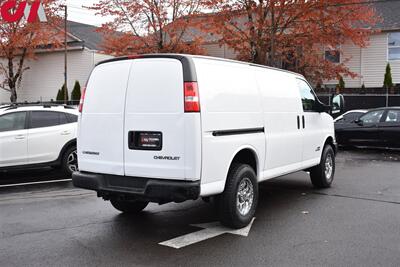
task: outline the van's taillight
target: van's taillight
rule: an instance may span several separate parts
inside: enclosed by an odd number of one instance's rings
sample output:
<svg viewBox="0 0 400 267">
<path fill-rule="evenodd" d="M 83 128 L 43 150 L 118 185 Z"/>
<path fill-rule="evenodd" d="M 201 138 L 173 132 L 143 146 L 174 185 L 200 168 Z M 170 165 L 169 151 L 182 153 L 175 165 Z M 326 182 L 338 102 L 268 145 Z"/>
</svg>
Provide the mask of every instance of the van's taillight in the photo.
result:
<svg viewBox="0 0 400 267">
<path fill-rule="evenodd" d="M 185 82 L 184 85 L 184 100 L 185 112 L 200 112 L 200 106 L 199 95 L 198 86 L 197 82 Z"/>
<path fill-rule="evenodd" d="M 83 108 L 84 100 L 86 91 L 86 87 L 84 87 L 82 93 L 79 105 L 79 112 L 82 112 Z"/>
</svg>

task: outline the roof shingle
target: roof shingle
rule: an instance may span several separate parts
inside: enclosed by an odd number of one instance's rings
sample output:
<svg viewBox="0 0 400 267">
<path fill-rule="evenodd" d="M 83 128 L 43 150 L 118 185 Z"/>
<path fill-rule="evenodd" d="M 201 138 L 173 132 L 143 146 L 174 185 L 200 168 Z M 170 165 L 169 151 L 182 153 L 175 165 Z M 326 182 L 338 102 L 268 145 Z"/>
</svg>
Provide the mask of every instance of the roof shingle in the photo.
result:
<svg viewBox="0 0 400 267">
<path fill-rule="evenodd" d="M 400 28 L 400 1 L 388 1 L 384 2 L 378 2 L 373 4 L 377 14 L 381 17 L 383 21 L 379 22 L 374 28 L 376 28 L 385 31 L 395 30 L 399 30 Z"/>
<path fill-rule="evenodd" d="M 95 31 L 99 28 L 98 27 L 91 25 L 75 22 L 71 21 L 67 21 L 67 31 L 71 34 L 83 41 L 85 47 L 86 47 L 92 50 L 100 50 L 100 46 L 103 38 L 102 34 Z"/>
</svg>

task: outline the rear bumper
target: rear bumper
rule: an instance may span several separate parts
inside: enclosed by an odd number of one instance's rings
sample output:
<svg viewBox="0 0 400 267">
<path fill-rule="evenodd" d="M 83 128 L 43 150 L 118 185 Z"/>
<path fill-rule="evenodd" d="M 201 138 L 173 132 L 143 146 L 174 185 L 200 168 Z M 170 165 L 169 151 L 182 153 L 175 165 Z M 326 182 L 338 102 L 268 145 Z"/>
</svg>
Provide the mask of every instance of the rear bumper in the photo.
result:
<svg viewBox="0 0 400 267">
<path fill-rule="evenodd" d="M 163 203 L 172 201 L 177 202 L 181 202 L 187 200 L 194 200 L 198 198 L 200 194 L 200 181 L 181 181 L 157 179 L 111 175 L 83 172 L 74 172 L 72 176 L 73 185 L 76 187 L 97 191 L 99 196 L 108 199 L 115 197 L 122 198 L 133 198 L 153 202 Z"/>
</svg>

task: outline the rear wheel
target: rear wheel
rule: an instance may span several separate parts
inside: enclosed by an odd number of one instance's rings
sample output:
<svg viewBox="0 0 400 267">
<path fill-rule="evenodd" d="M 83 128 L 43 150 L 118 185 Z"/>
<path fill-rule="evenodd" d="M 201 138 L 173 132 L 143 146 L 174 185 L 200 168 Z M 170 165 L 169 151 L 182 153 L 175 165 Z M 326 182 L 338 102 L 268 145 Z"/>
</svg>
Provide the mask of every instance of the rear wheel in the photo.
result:
<svg viewBox="0 0 400 267">
<path fill-rule="evenodd" d="M 141 212 L 144 208 L 145 209 L 149 202 L 134 200 L 125 200 L 111 199 L 110 201 L 113 207 L 118 210 L 125 213 L 129 213 L 132 214 Z"/>
<path fill-rule="evenodd" d="M 324 148 L 321 158 L 320 164 L 310 169 L 310 177 L 313 185 L 317 188 L 329 188 L 333 182 L 335 171 L 335 154 L 332 146 L 328 144 Z"/>
<path fill-rule="evenodd" d="M 71 176 L 73 172 L 78 171 L 78 163 L 77 150 L 76 146 L 72 146 L 66 150 L 63 156 L 62 163 L 62 169 L 64 173 L 68 176 Z"/>
<path fill-rule="evenodd" d="M 245 227 L 250 223 L 254 216 L 258 200 L 258 185 L 256 175 L 252 167 L 246 164 L 234 164 L 229 172 L 224 191 L 218 198 L 217 204 L 221 223 L 226 226 L 239 229 Z"/>
</svg>

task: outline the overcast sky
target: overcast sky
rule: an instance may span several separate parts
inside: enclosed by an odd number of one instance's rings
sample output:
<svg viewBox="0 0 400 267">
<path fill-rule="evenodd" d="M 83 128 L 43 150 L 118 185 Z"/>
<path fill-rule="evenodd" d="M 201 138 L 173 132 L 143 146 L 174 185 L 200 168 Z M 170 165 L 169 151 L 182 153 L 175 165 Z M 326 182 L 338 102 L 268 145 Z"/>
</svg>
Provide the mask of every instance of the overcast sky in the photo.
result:
<svg viewBox="0 0 400 267">
<path fill-rule="evenodd" d="M 96 16 L 93 11 L 87 9 L 82 7 L 83 6 L 90 6 L 94 3 L 98 2 L 98 0 L 66 0 L 68 7 L 68 20 L 99 26 L 107 20 L 106 18 L 100 16 Z"/>
</svg>

